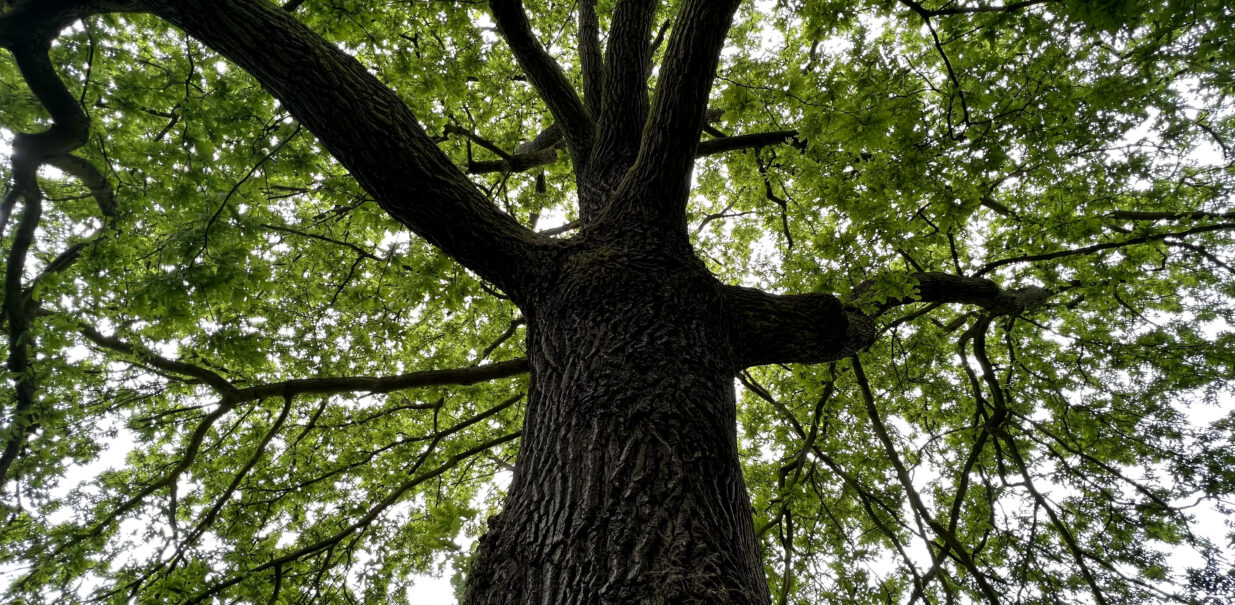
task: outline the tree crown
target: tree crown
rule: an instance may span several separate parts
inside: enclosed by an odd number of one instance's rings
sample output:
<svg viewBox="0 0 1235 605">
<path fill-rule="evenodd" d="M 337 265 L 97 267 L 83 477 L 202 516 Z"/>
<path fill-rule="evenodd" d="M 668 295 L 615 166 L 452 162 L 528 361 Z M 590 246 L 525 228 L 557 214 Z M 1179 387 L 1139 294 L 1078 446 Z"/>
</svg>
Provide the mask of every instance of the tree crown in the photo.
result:
<svg viewBox="0 0 1235 605">
<path fill-rule="evenodd" d="M 6 359 L 1 550 L 13 599 L 378 601 L 402 599 L 414 574 L 468 558 L 457 542 L 482 532 L 518 446 L 526 387 L 521 304 L 536 273 L 560 249 L 622 220 L 682 236 L 720 281 L 780 293 L 834 293 L 872 332 L 836 362 L 755 366 L 740 372 L 739 438 L 768 575 L 779 601 L 1216 602 L 1235 597 L 1227 531 L 1204 525 L 1230 511 L 1235 469 L 1229 376 L 1235 375 L 1232 171 L 1235 17 L 1225 2 L 764 2 L 739 5 L 730 28 L 720 4 L 694 1 L 328 2 L 17 1 L 0 14 L 0 104 L 3 108 Z M 749 362 L 794 361 L 767 352 Z"/>
</svg>

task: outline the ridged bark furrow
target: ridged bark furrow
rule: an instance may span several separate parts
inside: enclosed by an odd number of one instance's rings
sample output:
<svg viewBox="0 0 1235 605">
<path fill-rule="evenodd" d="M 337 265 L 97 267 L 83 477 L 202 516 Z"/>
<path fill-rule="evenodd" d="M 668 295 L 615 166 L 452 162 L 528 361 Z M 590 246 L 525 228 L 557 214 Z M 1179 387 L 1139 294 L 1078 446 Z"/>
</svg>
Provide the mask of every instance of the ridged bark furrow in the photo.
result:
<svg viewBox="0 0 1235 605">
<path fill-rule="evenodd" d="M 720 286 L 695 259 L 641 257 L 594 246 L 573 256 L 564 275 L 528 316 L 532 390 L 521 451 L 506 507 L 482 540 L 469 577 L 467 603 L 766 603 L 768 593 L 757 551 L 749 505 L 736 450 L 733 354 Z"/>
</svg>

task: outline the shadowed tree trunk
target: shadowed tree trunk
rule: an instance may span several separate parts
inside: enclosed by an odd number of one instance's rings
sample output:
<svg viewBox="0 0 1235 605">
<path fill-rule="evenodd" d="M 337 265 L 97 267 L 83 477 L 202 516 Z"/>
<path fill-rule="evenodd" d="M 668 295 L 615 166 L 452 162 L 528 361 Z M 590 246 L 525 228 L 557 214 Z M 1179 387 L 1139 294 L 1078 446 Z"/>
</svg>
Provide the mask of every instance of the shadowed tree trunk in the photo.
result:
<svg viewBox="0 0 1235 605">
<path fill-rule="evenodd" d="M 562 269 L 534 299 L 528 314 L 532 388 L 522 447 L 506 507 L 481 542 L 469 576 L 469 603 L 628 603 L 639 602 L 766 603 L 767 590 L 736 450 L 733 379 L 736 365 L 721 287 L 687 249 L 631 238 L 588 238 L 564 252 Z"/>
</svg>

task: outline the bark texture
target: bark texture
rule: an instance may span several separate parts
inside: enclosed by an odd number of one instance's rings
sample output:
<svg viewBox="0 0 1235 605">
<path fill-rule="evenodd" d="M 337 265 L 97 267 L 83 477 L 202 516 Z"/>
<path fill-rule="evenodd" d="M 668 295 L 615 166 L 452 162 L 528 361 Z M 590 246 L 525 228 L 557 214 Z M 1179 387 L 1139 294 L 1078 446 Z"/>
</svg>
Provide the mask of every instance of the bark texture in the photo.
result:
<svg viewBox="0 0 1235 605">
<path fill-rule="evenodd" d="M 584 239 L 565 252 L 561 268 L 531 306 L 528 317 L 532 391 L 518 465 L 505 508 L 481 540 L 469 577 L 466 603 L 767 603 L 768 591 L 756 545 L 749 502 L 738 461 L 733 380 L 736 361 L 722 288 L 689 250 L 624 239 L 621 243 Z"/>
</svg>

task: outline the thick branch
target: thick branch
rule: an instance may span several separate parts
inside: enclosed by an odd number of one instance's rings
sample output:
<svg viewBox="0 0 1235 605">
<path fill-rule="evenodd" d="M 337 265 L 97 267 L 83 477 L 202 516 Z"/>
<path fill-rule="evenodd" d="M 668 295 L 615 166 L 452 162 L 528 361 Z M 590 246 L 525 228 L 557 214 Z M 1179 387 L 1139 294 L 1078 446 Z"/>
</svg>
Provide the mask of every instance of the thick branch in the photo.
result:
<svg viewBox="0 0 1235 605">
<path fill-rule="evenodd" d="M 14 137 L 12 157 L 13 179 L 12 197 L 4 203 L 7 209 L 19 197 L 27 199 L 38 197 L 36 178 L 38 168 L 50 158 L 70 153 L 88 141 L 89 119 L 55 70 L 48 54 L 50 43 L 49 39 L 16 40 L 10 49 L 24 80 L 52 119 L 52 125 L 40 133 L 19 133 Z M 12 23 L 6 13 L 4 22 L 0 22 L 0 39 L 9 27 L 21 27 Z M 34 24 L 24 24 L 37 30 Z"/>
<path fill-rule="evenodd" d="M 423 130 L 405 103 L 354 59 L 319 36 L 276 5 L 254 0 L 147 0 L 143 3 L 154 13 L 185 30 L 252 74 L 302 123 L 309 128 L 389 214 L 487 280 L 509 291 L 517 290 L 523 276 L 535 268 L 537 237 L 492 205 L 474 185 L 456 169 Z"/>
<path fill-rule="evenodd" d="M 526 153 L 511 155 L 509 159 L 469 161 L 467 171 L 472 174 L 521 172 L 554 163 L 558 160 L 558 153 L 556 148 L 550 148 Z"/>
<path fill-rule="evenodd" d="M 844 305 L 830 294 L 774 295 L 750 288 L 725 286 L 724 293 L 734 327 L 735 346 L 740 367 L 776 363 L 820 363 L 850 356 L 873 343 L 878 333 L 874 319 L 890 308 L 917 302 L 971 304 L 985 309 L 993 315 L 1016 315 L 1036 309 L 1055 292 L 1034 285 L 1006 291 L 991 280 L 958 276 L 942 273 L 914 273 L 909 276 L 917 282 L 917 296 L 889 299 L 880 304 L 868 315 L 858 311 L 872 294 L 873 281 L 864 282 L 854 289 L 852 305 Z"/>
<path fill-rule="evenodd" d="M 635 166 L 624 180 L 620 188 L 633 187 L 632 195 L 623 196 L 642 208 L 633 208 L 635 213 L 685 233 L 685 210 L 690 175 L 707 105 L 707 101 L 720 53 L 739 0 L 686 0 L 681 7 L 671 34 L 654 95 L 651 112 Z"/>
<path fill-rule="evenodd" d="M 525 13 L 521 0 L 490 0 L 489 5 L 498 28 L 524 72 L 548 107 L 554 118 L 561 128 L 577 166 L 584 164 L 590 150 L 594 126 L 575 90 L 555 60 L 549 55 L 536 38 Z"/>
<path fill-rule="evenodd" d="M 607 197 L 633 163 L 639 151 L 640 141 L 649 110 L 647 83 L 650 67 L 651 48 L 649 42 L 653 19 L 659 2 L 652 0 L 623 0 L 615 6 L 605 58 L 605 71 L 601 110 L 598 117 L 596 140 L 589 163 L 589 170 L 580 199 L 581 212 L 587 222 L 596 216 L 607 201 Z"/>
<path fill-rule="evenodd" d="M 0 15 L 0 47 L 14 49 L 20 46 L 41 45 L 46 44 L 59 32 L 77 20 L 102 11 L 116 12 L 133 10 L 137 2 L 124 0 L 13 0 L 8 10 Z"/>
<path fill-rule="evenodd" d="M 773 295 L 752 288 L 725 286 L 723 291 L 731 322 L 739 367 L 788 362 L 819 363 L 841 358 L 848 335 L 849 321 L 840 301 L 829 294 Z"/>
<path fill-rule="evenodd" d="M 997 315 L 1015 315 L 1033 310 L 1039 306 L 1054 293 L 1041 287 L 1029 286 L 1012 290 L 1004 290 L 992 280 L 976 277 L 965 277 L 939 272 L 918 272 L 909 275 L 916 282 L 918 296 L 888 299 L 881 305 L 879 312 L 898 306 L 917 302 L 940 303 L 956 303 L 976 305 Z M 854 289 L 854 301 L 859 301 L 869 290 L 871 282 L 865 282 Z"/>
</svg>

